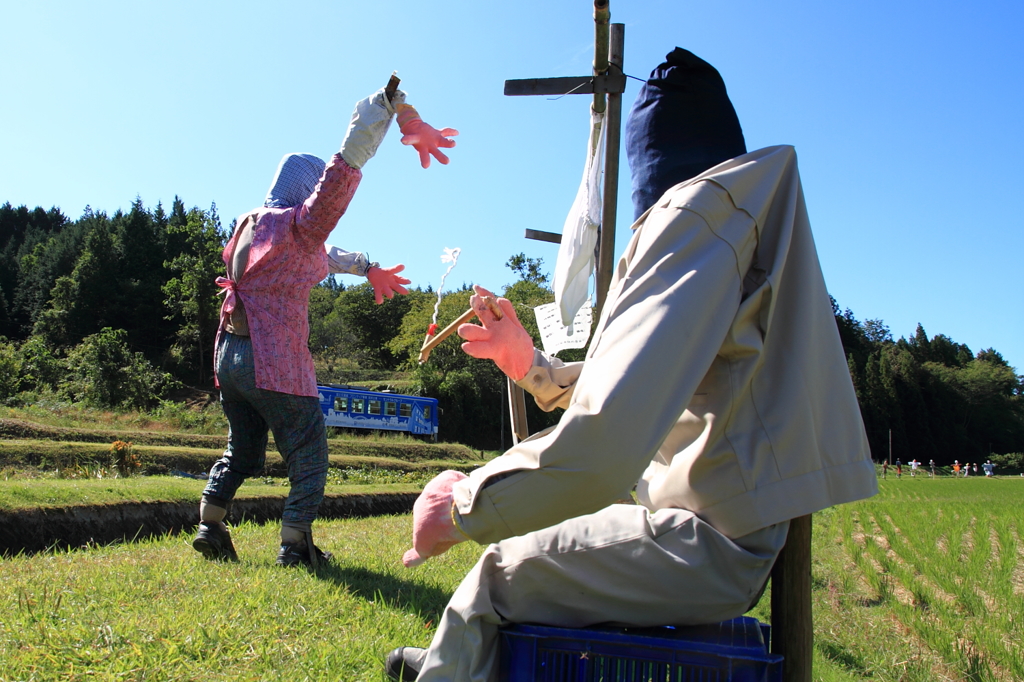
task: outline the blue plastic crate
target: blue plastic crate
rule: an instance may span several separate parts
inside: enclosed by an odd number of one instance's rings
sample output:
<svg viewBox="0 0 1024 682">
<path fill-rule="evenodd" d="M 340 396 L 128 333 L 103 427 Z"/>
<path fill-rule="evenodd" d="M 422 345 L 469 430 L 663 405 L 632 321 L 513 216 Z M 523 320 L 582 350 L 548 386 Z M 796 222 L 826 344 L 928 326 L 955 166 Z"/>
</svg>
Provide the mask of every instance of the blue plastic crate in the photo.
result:
<svg viewBox="0 0 1024 682">
<path fill-rule="evenodd" d="M 500 675 L 502 682 L 779 682 L 782 678 L 782 656 L 768 653 L 767 640 L 769 629 L 754 618 L 743 617 L 716 624 L 690 627 L 570 629 L 519 624 L 502 629 Z"/>
</svg>

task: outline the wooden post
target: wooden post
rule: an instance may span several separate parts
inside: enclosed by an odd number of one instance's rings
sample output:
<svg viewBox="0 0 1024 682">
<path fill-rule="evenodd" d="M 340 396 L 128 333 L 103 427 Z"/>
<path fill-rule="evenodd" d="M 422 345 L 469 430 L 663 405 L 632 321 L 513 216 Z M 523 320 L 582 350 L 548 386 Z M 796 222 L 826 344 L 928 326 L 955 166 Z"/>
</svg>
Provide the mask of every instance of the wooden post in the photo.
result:
<svg viewBox="0 0 1024 682">
<path fill-rule="evenodd" d="M 783 655 L 783 682 L 812 682 L 813 636 L 813 625 L 811 603 L 811 514 L 791 520 L 786 543 L 773 568 L 771 576 L 771 643 L 772 653 Z"/>
<path fill-rule="evenodd" d="M 599 319 L 600 306 L 607 294 L 614 266 L 615 251 L 614 238 L 616 221 L 621 131 L 622 94 L 625 90 L 626 78 L 623 71 L 624 47 L 624 24 L 610 24 L 610 0 L 594 0 L 595 46 L 593 72 L 587 76 L 506 80 L 504 94 L 510 96 L 593 94 L 593 111 L 605 114 L 605 163 L 602 220 L 595 271 L 595 296 L 593 320 Z M 534 229 L 526 229 L 526 238 L 556 243 L 560 243 L 561 235 Z"/>
<path fill-rule="evenodd" d="M 602 216 L 599 231 L 598 254 L 595 276 L 595 302 L 592 319 L 596 322 L 600 319 L 601 311 L 609 289 L 614 268 L 615 250 L 615 238 L 620 150 L 622 96 L 622 92 L 608 92 L 607 97 L 607 105 L 605 115 L 605 163 Z M 611 24 L 610 32 L 607 73 L 622 73 L 624 45 L 624 24 Z"/>
<path fill-rule="evenodd" d="M 504 94 L 509 96 L 593 94 L 593 111 L 605 114 L 605 171 L 604 175 L 602 221 L 599 234 L 595 272 L 595 296 L 593 320 L 599 319 L 601 306 L 610 286 L 615 254 L 615 232 L 617 204 L 622 95 L 626 79 L 623 72 L 624 28 L 623 24 L 610 24 L 610 0 L 594 0 L 595 46 L 593 72 L 590 76 L 510 80 L 506 80 Z M 561 235 L 533 229 L 526 229 L 526 238 L 560 244 Z M 519 418 L 512 416 L 514 440 L 528 434 L 524 411 Z M 525 405 L 525 395 L 520 387 L 510 383 L 510 405 Z"/>
<path fill-rule="evenodd" d="M 593 70 L 595 76 L 605 75 L 609 65 L 609 25 L 610 15 L 609 0 L 595 0 L 594 5 L 595 41 L 595 48 Z M 595 92 L 592 108 L 596 113 L 604 113 L 606 106 L 604 93 Z"/>
<path fill-rule="evenodd" d="M 514 445 L 527 438 L 529 433 L 526 415 L 526 406 L 525 391 L 513 381 L 510 377 L 506 377 L 509 393 L 509 406 L 511 418 L 511 427 Z"/>
</svg>

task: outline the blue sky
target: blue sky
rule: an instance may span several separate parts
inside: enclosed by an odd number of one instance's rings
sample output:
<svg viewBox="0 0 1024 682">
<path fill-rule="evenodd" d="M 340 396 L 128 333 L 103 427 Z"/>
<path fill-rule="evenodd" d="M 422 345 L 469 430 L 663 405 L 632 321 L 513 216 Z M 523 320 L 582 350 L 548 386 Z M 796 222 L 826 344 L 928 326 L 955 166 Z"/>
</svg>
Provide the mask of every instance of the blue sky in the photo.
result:
<svg viewBox="0 0 1024 682">
<path fill-rule="evenodd" d="M 330 242 L 388 264 L 403 262 L 415 284 L 437 286 L 445 269 L 440 257 L 447 246 L 463 249 L 448 286 L 474 282 L 495 289 L 515 279 L 504 263 L 516 252 L 542 259 L 553 272 L 558 247 L 522 238 L 525 228 L 560 232 L 582 174 L 590 97 L 504 97 L 505 79 L 588 74 L 593 56 L 592 3 L 585 0 L 526 0 L 513 4 L 470 2 L 263 2 L 56 2 L 3 4 L 0 65 L 5 95 L 0 111 L 0 202 L 58 208 L 76 220 L 87 206 L 111 213 L 140 197 L 149 208 L 180 195 L 187 207 L 217 205 L 223 223 L 260 204 L 282 153 L 303 151 L 326 157 L 338 149 L 354 103 L 383 85 L 393 70 L 428 124 L 460 129 L 450 165 L 421 169 L 414 151 L 401 145 L 395 128 L 366 168 L 362 186 Z M 1024 108 L 1024 4 L 1017 2 L 724 2 L 611 0 L 612 22 L 625 24 L 625 72 L 641 80 L 678 44 L 707 60 L 721 71 L 744 128 L 748 149 L 787 143 L 797 148 L 810 215 L 828 289 L 860 319 L 883 319 L 896 337 L 912 335 L 919 321 L 930 335 L 943 333 L 976 351 L 993 346 L 1024 373 L 1024 232 L 1014 199 L 1024 181 L 1024 141 L 1019 128 Z M 623 162 L 616 247 L 625 247 L 631 215 L 628 166 Z M 623 102 L 627 114 L 640 83 L 631 79 Z"/>
</svg>

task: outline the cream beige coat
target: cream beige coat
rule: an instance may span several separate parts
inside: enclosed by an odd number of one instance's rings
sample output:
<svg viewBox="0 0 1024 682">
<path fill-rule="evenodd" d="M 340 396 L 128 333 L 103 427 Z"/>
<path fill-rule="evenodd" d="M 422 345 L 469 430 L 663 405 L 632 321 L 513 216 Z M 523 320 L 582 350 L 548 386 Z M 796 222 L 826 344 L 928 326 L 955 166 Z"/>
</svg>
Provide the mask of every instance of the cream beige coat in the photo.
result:
<svg viewBox="0 0 1024 682">
<path fill-rule="evenodd" d="M 652 511 L 673 508 L 689 510 L 727 537 L 736 538 L 780 522 L 877 493 L 877 485 L 861 417 L 811 234 L 793 148 L 778 145 L 735 158 L 669 190 L 635 225 L 632 239 L 619 262 L 585 363 L 564 364 L 537 351 L 534 368 L 520 383 L 544 409 L 566 408 L 557 426 L 524 441 L 456 485 L 454 492 L 462 530 L 484 544 L 520 535 L 596 511 L 628 496 L 635 484 L 640 502 Z"/>
</svg>

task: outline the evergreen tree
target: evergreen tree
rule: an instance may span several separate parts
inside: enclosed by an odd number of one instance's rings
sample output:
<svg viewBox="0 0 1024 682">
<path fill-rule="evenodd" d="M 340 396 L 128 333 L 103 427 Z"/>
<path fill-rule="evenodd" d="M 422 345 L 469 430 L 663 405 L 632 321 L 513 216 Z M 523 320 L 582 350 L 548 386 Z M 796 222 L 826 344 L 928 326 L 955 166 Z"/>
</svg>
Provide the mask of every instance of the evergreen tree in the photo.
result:
<svg viewBox="0 0 1024 682">
<path fill-rule="evenodd" d="M 70 224 L 43 241 L 36 244 L 32 251 L 21 256 L 18 286 L 14 298 L 16 314 L 20 322 L 19 336 L 23 337 L 30 333 L 40 314 L 47 306 L 51 298 L 54 285 L 59 277 L 70 275 L 81 254 L 87 232 L 91 227 L 91 219 Z M 105 220 L 105 216 L 101 216 L 100 220 Z"/>
<path fill-rule="evenodd" d="M 152 214 L 145 208 L 140 198 L 136 198 L 127 214 L 118 213 L 112 221 L 116 259 L 115 266 L 117 287 L 112 291 L 119 317 L 116 326 L 126 330 L 129 343 L 132 347 L 145 353 L 150 360 L 158 361 L 175 337 L 175 329 L 166 323 L 162 299 L 162 287 L 168 278 L 163 266 L 168 257 L 165 248 L 165 235 Z"/>
<path fill-rule="evenodd" d="M 207 385 L 212 379 L 212 350 L 219 321 L 220 291 L 215 282 L 223 267 L 221 256 L 224 240 L 215 203 L 208 213 L 195 208 L 184 215 L 184 223 L 178 212 L 180 202 L 176 197 L 172 216 L 166 223 L 167 241 L 180 245 L 180 251 L 163 264 L 171 277 L 162 285 L 165 319 L 175 322 L 174 341 L 168 354 L 184 377 L 201 385 Z"/>
<path fill-rule="evenodd" d="M 118 259 L 109 224 L 103 220 L 95 224 L 85 239 L 83 249 L 70 276 L 57 278 L 47 307 L 36 319 L 33 333 L 41 335 L 49 347 L 66 348 L 78 344 L 81 340 L 105 327 L 123 328 L 122 322 L 124 317 L 120 308 L 118 269 Z"/>
<path fill-rule="evenodd" d="M 52 235 L 61 231 L 68 222 L 66 217 L 55 207 L 46 212 L 40 206 L 31 211 L 23 205 L 15 210 L 9 202 L 0 207 L 0 289 L 3 293 L 8 314 L 6 325 L 0 328 L 0 333 L 8 334 L 13 338 L 25 338 L 32 320 L 19 303 L 19 291 L 23 277 L 23 261 L 33 253 L 37 245 L 48 240 Z"/>
</svg>

